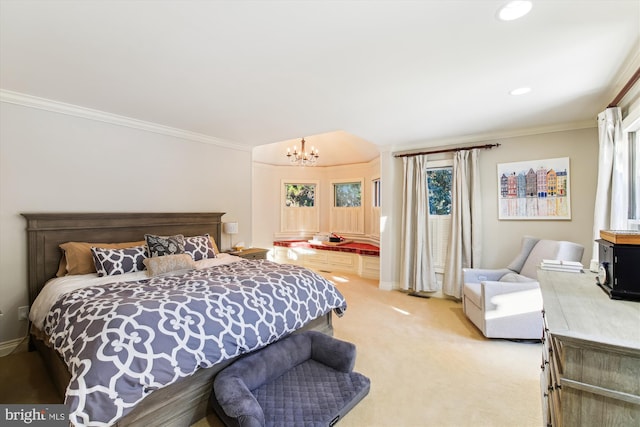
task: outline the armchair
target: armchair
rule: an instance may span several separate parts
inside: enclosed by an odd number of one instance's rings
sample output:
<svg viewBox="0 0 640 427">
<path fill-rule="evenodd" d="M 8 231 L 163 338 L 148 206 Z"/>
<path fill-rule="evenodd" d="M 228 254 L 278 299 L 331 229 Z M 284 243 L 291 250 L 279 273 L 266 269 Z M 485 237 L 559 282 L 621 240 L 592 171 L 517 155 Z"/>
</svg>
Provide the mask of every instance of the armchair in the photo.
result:
<svg viewBox="0 0 640 427">
<path fill-rule="evenodd" d="M 584 249 L 582 245 L 565 241 L 546 240 L 525 236 L 522 240 L 520 254 L 504 269 L 463 269 L 464 276 L 463 295 L 463 309 L 465 314 L 471 321 L 487 338 L 530 339 L 538 339 L 542 337 L 543 320 L 541 312 L 542 308 L 542 297 L 537 279 L 537 269 L 543 259 L 581 261 Z"/>
</svg>

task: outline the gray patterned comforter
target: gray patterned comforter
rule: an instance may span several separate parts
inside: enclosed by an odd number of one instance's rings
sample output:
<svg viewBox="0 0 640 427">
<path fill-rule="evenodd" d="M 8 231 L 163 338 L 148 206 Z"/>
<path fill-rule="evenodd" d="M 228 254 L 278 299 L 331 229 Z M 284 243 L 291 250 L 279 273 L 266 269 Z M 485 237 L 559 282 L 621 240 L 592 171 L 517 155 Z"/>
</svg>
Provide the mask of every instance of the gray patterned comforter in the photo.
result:
<svg viewBox="0 0 640 427">
<path fill-rule="evenodd" d="M 332 310 L 341 316 L 347 306 L 344 298 L 332 284 L 312 271 L 291 265 L 281 265 L 265 261 L 244 261 L 175 275 L 168 275 L 132 282 L 118 282 L 85 288 L 68 293 L 58 300 L 46 318 L 44 330 L 50 337 L 50 342 L 63 357 L 72 375 L 65 402 L 71 409 L 70 419 L 74 424 L 96 426 L 110 425 L 127 413 L 148 394 L 192 374 L 198 369 L 212 366 L 216 363 L 259 348 L 273 342 Z"/>
</svg>

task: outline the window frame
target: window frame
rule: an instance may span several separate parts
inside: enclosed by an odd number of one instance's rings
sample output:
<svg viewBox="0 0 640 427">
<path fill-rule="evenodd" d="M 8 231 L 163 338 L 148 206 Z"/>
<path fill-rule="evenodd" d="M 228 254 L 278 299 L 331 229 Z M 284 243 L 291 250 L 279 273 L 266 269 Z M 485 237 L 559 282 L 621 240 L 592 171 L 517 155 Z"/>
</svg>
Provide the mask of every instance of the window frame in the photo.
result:
<svg viewBox="0 0 640 427">
<path fill-rule="evenodd" d="M 637 105 L 633 111 L 629 111 L 627 116 L 622 122 L 623 131 L 627 135 L 629 157 L 627 166 L 629 169 L 628 180 L 629 178 L 627 228 L 631 229 L 640 230 L 640 169 L 640 131 L 640 105 Z"/>
<path fill-rule="evenodd" d="M 295 235 L 313 233 L 318 233 L 320 229 L 321 188 L 319 180 L 309 179 L 281 179 L 280 184 L 281 197 L 280 198 L 280 233 L 284 235 Z M 286 203 L 287 194 L 286 185 L 315 185 L 314 198 L 314 206 L 287 206 Z"/>
<path fill-rule="evenodd" d="M 372 207 L 375 208 L 380 208 L 381 206 L 381 180 L 379 176 L 378 177 L 374 177 L 372 180 Z"/>
<path fill-rule="evenodd" d="M 446 260 L 446 254 L 448 250 L 448 243 L 450 239 L 451 206 L 449 210 L 449 214 L 445 215 L 431 214 L 429 205 L 428 218 L 429 236 L 434 262 L 434 269 L 440 282 L 444 273 Z M 431 169 L 438 169 L 451 168 L 452 172 L 452 186 L 453 184 L 453 158 L 441 160 L 428 160 L 424 172 L 427 175 L 427 171 Z M 429 202 L 428 176 L 424 177 L 427 187 L 425 190 L 427 193 L 427 202 Z M 437 238 L 433 236 L 441 236 L 441 241 L 431 240 Z M 454 200 L 450 200 L 451 205 Z"/>
<path fill-rule="evenodd" d="M 330 180 L 331 203 L 329 208 L 330 212 L 330 226 L 332 232 L 356 235 L 365 235 L 365 217 L 364 212 L 366 200 L 366 189 L 364 183 L 364 176 L 359 178 L 337 179 Z M 336 196 L 336 184 L 351 184 L 354 183 L 360 183 L 360 205 L 351 207 L 341 207 L 335 206 Z"/>
<path fill-rule="evenodd" d="M 359 179 L 355 180 L 331 180 L 332 190 L 332 207 L 336 208 L 361 207 L 363 206 L 364 192 L 363 179 Z M 359 204 L 354 206 L 338 206 L 336 205 L 338 194 L 335 188 L 339 185 L 351 185 L 353 184 L 358 184 L 360 188 L 359 187 L 360 192 L 359 199 Z"/>
<path fill-rule="evenodd" d="M 371 180 L 371 201 L 370 206 L 371 218 L 369 231 L 371 235 L 375 238 L 379 239 L 381 231 L 381 179 L 379 175 L 374 175 Z"/>
</svg>

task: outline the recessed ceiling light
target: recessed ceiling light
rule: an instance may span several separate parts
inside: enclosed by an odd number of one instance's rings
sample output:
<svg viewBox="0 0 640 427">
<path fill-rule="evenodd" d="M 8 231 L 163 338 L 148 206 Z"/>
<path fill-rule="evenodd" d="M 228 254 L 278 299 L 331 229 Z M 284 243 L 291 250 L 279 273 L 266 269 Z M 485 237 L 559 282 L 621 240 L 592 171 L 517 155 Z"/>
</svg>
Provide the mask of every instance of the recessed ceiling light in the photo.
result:
<svg viewBox="0 0 640 427">
<path fill-rule="evenodd" d="M 514 0 L 506 4 L 499 10 L 498 15 L 499 19 L 505 21 L 511 21 L 520 18 L 529 13 L 532 8 L 532 2 L 528 1 Z"/>
<path fill-rule="evenodd" d="M 527 87 L 520 87 L 509 92 L 510 94 L 515 96 L 519 95 L 523 95 L 529 93 L 531 90 L 531 88 Z"/>
</svg>

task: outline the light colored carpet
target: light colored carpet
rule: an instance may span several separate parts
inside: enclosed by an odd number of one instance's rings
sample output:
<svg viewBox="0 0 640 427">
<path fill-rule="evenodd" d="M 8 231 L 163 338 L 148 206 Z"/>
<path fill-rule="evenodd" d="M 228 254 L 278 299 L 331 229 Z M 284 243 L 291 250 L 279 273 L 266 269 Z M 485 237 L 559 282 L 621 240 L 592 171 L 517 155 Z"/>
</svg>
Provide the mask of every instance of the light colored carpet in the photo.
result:
<svg viewBox="0 0 640 427">
<path fill-rule="evenodd" d="M 0 404 L 54 403 L 63 403 L 63 397 L 59 396 L 55 388 L 50 380 L 47 372 L 38 352 L 26 352 L 26 345 L 10 355 L 0 358 Z"/>
<path fill-rule="evenodd" d="M 348 301 L 348 310 L 342 318 L 334 317 L 335 337 L 355 343 L 358 351 L 355 370 L 371 378 L 371 392 L 336 425 L 343 427 L 373 427 L 453 426 L 539 427 L 542 423 L 539 382 L 541 353 L 541 344 L 524 343 L 486 339 L 463 315 L 461 303 L 442 299 L 413 297 L 401 292 L 378 290 L 377 282 L 351 276 L 322 273 L 334 282 Z M 194 427 L 218 427 L 223 425 L 213 413 L 196 423 Z"/>
</svg>

